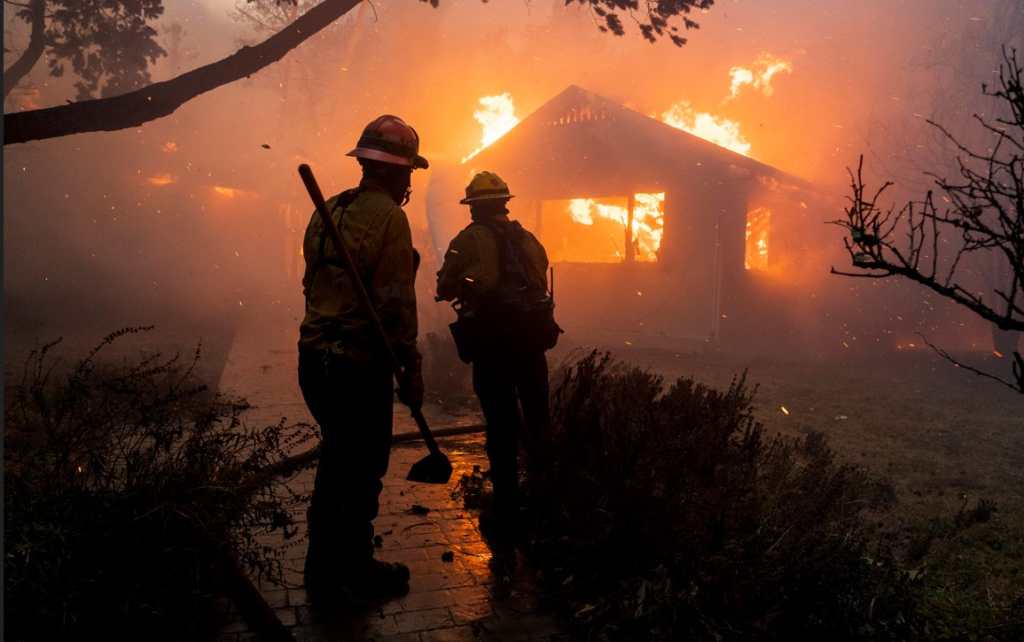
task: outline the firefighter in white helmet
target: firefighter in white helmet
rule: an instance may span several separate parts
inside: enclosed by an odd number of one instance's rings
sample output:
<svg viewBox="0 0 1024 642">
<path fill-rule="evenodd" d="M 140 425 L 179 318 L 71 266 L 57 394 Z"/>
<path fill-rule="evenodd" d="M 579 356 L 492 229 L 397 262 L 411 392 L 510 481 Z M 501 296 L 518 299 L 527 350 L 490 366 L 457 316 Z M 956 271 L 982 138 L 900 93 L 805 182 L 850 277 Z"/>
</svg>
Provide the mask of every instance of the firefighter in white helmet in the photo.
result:
<svg viewBox="0 0 1024 642">
<path fill-rule="evenodd" d="M 309 540 L 305 568 L 306 587 L 314 599 L 342 590 L 355 597 L 380 597 L 407 591 L 409 568 L 373 559 L 373 520 L 377 515 L 382 476 L 387 472 L 392 434 L 393 373 L 343 268 L 337 251 L 330 242 L 315 211 L 308 224 L 303 247 L 306 266 L 302 284 L 306 303 L 299 339 L 299 383 L 309 410 L 321 428 L 322 446 L 309 513 Z M 414 129 L 395 116 L 383 115 L 367 125 L 355 148 L 346 154 L 357 158 L 363 173 L 360 185 L 328 200 L 328 208 L 376 306 L 382 324 L 407 374 L 398 395 L 413 408 L 422 405 L 423 387 L 417 340 L 417 321 L 414 282 L 417 259 L 403 206 L 409 199 L 412 170 L 429 165 L 419 153 L 419 138 Z"/>
</svg>

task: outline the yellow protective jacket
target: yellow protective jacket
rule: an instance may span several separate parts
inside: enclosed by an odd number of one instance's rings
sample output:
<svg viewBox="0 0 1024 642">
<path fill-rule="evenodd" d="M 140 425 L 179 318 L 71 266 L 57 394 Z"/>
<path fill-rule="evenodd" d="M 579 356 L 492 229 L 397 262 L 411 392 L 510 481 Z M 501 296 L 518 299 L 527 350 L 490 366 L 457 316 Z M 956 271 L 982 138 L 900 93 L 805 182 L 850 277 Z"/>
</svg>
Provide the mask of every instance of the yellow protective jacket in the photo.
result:
<svg viewBox="0 0 1024 642">
<path fill-rule="evenodd" d="M 417 325 L 414 254 L 409 223 L 402 208 L 385 191 L 363 184 L 357 193 L 347 192 L 331 198 L 327 204 L 336 225 L 341 220 L 340 234 L 372 300 L 396 354 L 406 363 L 409 358 L 416 357 Z M 374 330 L 341 263 L 342 259 L 324 230 L 318 213 L 314 211 L 305 233 L 303 251 L 306 266 L 302 284 L 306 302 L 304 319 L 300 327 L 299 349 L 327 350 L 359 361 L 381 356 Z M 348 208 L 337 207 L 338 199 L 348 200 L 355 196 Z"/>
<path fill-rule="evenodd" d="M 449 301 L 458 299 L 471 308 L 474 302 L 494 292 L 498 285 L 501 274 L 500 267 L 500 255 L 497 234 L 489 225 L 506 226 L 517 225 L 500 215 L 487 224 L 475 221 L 465 228 L 451 241 L 437 280 L 437 295 L 439 299 Z M 521 232 L 519 248 L 528 287 L 545 292 L 548 286 L 547 275 L 548 259 L 544 248 L 532 233 L 520 227 Z"/>
</svg>

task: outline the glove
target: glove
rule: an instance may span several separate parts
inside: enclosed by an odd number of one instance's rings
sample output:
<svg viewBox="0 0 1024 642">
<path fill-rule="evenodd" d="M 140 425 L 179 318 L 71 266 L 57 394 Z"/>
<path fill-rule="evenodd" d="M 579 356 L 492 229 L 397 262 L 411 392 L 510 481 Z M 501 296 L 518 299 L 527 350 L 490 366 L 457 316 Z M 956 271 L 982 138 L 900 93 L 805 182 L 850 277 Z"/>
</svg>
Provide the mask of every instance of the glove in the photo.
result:
<svg viewBox="0 0 1024 642">
<path fill-rule="evenodd" d="M 422 409 L 424 393 L 424 385 L 422 373 L 421 360 L 417 353 L 414 358 L 408 359 L 404 368 L 399 382 L 398 395 L 399 400 L 406 405 L 412 410 L 417 410 Z"/>
</svg>

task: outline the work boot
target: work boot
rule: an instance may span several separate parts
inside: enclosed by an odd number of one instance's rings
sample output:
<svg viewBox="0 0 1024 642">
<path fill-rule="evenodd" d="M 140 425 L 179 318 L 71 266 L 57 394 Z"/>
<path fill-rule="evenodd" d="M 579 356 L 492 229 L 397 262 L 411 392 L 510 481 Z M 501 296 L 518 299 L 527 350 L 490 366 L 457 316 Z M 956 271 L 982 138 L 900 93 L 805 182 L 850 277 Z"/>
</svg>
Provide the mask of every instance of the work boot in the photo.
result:
<svg viewBox="0 0 1024 642">
<path fill-rule="evenodd" d="M 406 565 L 398 562 L 387 562 L 373 558 L 370 562 L 370 566 L 367 575 L 368 584 L 376 590 L 385 594 L 397 591 L 407 590 L 410 577 L 410 570 Z"/>
<path fill-rule="evenodd" d="M 479 518 L 479 527 L 482 534 L 489 542 L 498 543 L 512 543 L 516 541 L 518 531 L 520 527 L 520 520 L 517 494 L 506 492 L 500 494 L 496 492 L 492 497 L 492 501 L 482 507 Z"/>
<path fill-rule="evenodd" d="M 348 594 L 355 600 L 381 600 L 400 596 L 407 593 L 410 574 L 409 568 L 405 564 L 381 561 L 371 557 L 361 568 L 348 573 L 340 578 Z"/>
<path fill-rule="evenodd" d="M 409 589 L 408 585 L 410 574 L 408 567 L 400 563 L 391 563 L 372 559 L 359 570 L 337 571 L 330 578 L 323 572 L 306 575 L 306 590 L 313 605 L 318 607 L 333 606 L 341 604 L 356 608 L 366 608 L 377 602 L 405 595 Z"/>
<path fill-rule="evenodd" d="M 490 542 L 499 542 L 512 541 L 512 536 L 511 521 L 505 513 L 500 513 L 494 509 L 482 511 L 479 517 L 479 528 L 484 538 Z"/>
</svg>

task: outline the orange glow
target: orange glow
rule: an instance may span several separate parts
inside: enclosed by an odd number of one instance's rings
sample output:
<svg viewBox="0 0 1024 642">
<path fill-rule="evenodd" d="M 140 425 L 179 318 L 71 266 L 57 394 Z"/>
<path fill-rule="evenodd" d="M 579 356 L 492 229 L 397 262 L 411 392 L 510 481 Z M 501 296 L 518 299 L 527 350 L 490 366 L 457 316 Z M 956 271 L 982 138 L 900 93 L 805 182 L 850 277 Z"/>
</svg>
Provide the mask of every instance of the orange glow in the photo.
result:
<svg viewBox="0 0 1024 642">
<path fill-rule="evenodd" d="M 160 187 L 170 185 L 176 183 L 177 179 L 169 174 L 163 174 L 155 175 L 147 178 L 147 182 L 151 185 Z"/>
<path fill-rule="evenodd" d="M 748 271 L 752 269 L 763 270 L 769 268 L 769 241 L 771 222 L 771 211 L 763 206 L 747 212 L 745 237 L 746 241 L 745 256 L 745 267 Z"/>
<path fill-rule="evenodd" d="M 664 209 L 665 193 L 640 193 L 634 195 L 633 228 L 633 239 L 636 246 L 635 258 L 639 261 L 653 261 L 657 259 L 657 253 L 660 248 L 662 239 L 664 222 Z"/>
<path fill-rule="evenodd" d="M 481 124 L 482 128 L 481 144 L 467 156 L 462 159 L 463 164 L 500 138 L 519 123 L 519 119 L 515 114 L 515 108 L 511 94 L 506 92 L 499 95 L 483 97 L 479 99 L 480 108 L 474 112 L 474 119 Z"/>
<path fill-rule="evenodd" d="M 217 194 L 224 197 L 229 198 L 234 198 L 239 195 L 241 191 L 235 188 L 228 187 L 224 186 L 216 185 L 211 189 Z"/>
<path fill-rule="evenodd" d="M 748 85 L 766 96 L 771 96 L 774 90 L 771 83 L 772 77 L 781 72 L 792 73 L 792 63 L 767 53 L 762 53 L 750 67 L 736 66 L 731 68 L 729 74 L 731 79 L 729 99 L 737 97 L 743 87 Z"/>
<path fill-rule="evenodd" d="M 553 261 L 620 262 L 632 253 L 633 260 L 644 262 L 655 261 L 662 241 L 665 193 L 640 193 L 634 195 L 631 228 L 632 252 L 627 252 L 625 229 L 630 220 L 629 198 L 580 198 L 556 202 L 554 207 L 545 207 L 543 227 L 545 242 L 551 242 L 553 249 Z"/>
<path fill-rule="evenodd" d="M 19 110 L 32 110 L 40 108 L 42 102 L 40 89 L 36 87 L 24 87 L 15 89 L 12 93 L 16 100 Z"/>
<path fill-rule="evenodd" d="M 172 141 L 168 141 L 161 148 L 163 152 L 168 153 L 173 153 L 178 151 L 178 147 L 176 143 Z"/>
<path fill-rule="evenodd" d="M 663 122 L 744 156 L 750 156 L 751 144 L 743 136 L 740 131 L 740 126 L 738 122 L 708 113 L 695 111 L 688 101 L 683 100 L 673 105 L 660 116 Z"/>
</svg>

